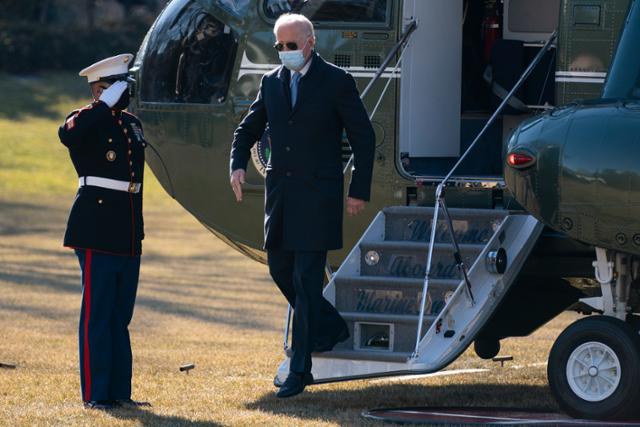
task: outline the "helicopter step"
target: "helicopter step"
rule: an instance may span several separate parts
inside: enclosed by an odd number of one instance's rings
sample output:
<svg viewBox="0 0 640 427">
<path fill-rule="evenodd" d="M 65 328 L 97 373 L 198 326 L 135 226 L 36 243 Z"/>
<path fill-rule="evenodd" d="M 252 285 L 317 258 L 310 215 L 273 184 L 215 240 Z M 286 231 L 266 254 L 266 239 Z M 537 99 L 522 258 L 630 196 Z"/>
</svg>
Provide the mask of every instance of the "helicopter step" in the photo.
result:
<svg viewBox="0 0 640 427">
<path fill-rule="evenodd" d="M 428 251 L 428 245 L 423 242 L 385 241 L 373 243 L 361 243 L 361 274 L 367 275 L 393 277 L 405 277 L 424 278 L 425 272 L 425 261 Z M 453 256 L 454 250 L 453 244 L 443 243 L 436 243 L 434 252 L 432 277 L 446 279 L 461 278 Z M 461 254 L 465 264 L 471 265 L 485 245 L 471 244 L 460 244 Z"/>
<path fill-rule="evenodd" d="M 369 350 L 360 352 L 362 357 L 369 359 L 376 355 L 382 358 L 388 353 L 410 353 L 414 350 L 416 330 L 419 319 L 421 297 L 425 279 L 383 276 L 345 276 L 336 278 L 335 285 L 336 292 L 335 305 L 348 325 L 350 333 L 349 339 L 336 345 L 335 350 Z M 423 330 L 426 330 L 445 305 L 445 300 L 451 296 L 460 281 L 455 279 L 437 279 L 432 281 L 428 291 L 428 300 L 423 323 Z"/>
<path fill-rule="evenodd" d="M 511 284 L 515 279 L 543 228 L 539 222 L 529 215 L 504 210 L 448 209 L 453 230 L 448 230 L 448 223 L 443 219 L 437 220 L 429 279 L 425 287 L 426 262 L 430 243 L 434 207 L 387 207 L 378 214 L 325 288 L 323 296 L 336 307 L 349 326 L 350 338 L 336 345 L 332 351 L 312 354 L 313 366 L 312 370 L 316 383 L 381 376 L 433 372 L 443 368 L 465 350 L 497 307 Z M 452 232 L 458 244 L 460 258 L 466 267 L 471 288 L 471 293 L 455 260 L 455 246 L 451 239 Z M 285 343 L 286 358 L 280 366 L 275 381 L 279 383 L 287 378 L 290 353 Z M 500 272 L 496 271 L 495 262 L 498 251 L 506 262 Z"/>
</svg>

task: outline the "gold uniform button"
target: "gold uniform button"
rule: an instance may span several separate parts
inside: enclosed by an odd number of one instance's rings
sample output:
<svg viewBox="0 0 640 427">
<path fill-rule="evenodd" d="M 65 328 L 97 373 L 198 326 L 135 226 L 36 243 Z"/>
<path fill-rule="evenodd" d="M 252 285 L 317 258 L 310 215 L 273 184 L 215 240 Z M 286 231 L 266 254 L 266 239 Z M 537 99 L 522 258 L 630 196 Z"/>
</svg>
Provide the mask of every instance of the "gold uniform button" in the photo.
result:
<svg viewBox="0 0 640 427">
<path fill-rule="evenodd" d="M 110 150 L 106 153 L 106 157 L 108 161 L 113 162 L 116 158 L 116 152 L 112 150 Z"/>
<path fill-rule="evenodd" d="M 98 201 L 98 204 L 103 204 L 103 200 L 102 199 L 98 199 L 97 203 Z"/>
<path fill-rule="evenodd" d="M 115 118 L 116 114 L 116 113 L 113 109 L 112 112 L 112 116 L 114 116 Z"/>
<path fill-rule="evenodd" d="M 112 137 L 111 139 L 110 137 L 108 140 L 108 143 L 112 143 L 113 141 Z"/>
<path fill-rule="evenodd" d="M 128 133 L 128 129 L 126 128 L 124 128 L 124 133 L 127 134 Z"/>
<path fill-rule="evenodd" d="M 132 166 L 132 161 L 129 161 L 129 165 Z"/>
<path fill-rule="evenodd" d="M 122 125 L 122 120 L 119 120 L 118 123 L 120 125 Z"/>
<path fill-rule="evenodd" d="M 128 150 L 128 155 L 131 155 L 132 153 L 132 151 L 130 150 Z"/>
<path fill-rule="evenodd" d="M 143 142 L 142 145 L 143 148 L 146 147 L 147 144 Z"/>
<path fill-rule="evenodd" d="M 135 173 L 133 172 L 131 172 L 131 176 L 134 177 L 135 175 Z"/>
<path fill-rule="evenodd" d="M 128 142 L 131 143 L 132 143 L 132 139 L 130 138 L 128 138 Z"/>
</svg>

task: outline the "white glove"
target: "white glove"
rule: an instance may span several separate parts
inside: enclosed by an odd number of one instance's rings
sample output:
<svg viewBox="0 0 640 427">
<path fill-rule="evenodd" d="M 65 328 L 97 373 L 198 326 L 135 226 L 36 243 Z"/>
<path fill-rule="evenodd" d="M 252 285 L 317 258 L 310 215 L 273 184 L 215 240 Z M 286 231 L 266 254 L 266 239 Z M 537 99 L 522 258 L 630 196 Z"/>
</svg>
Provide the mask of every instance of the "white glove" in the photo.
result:
<svg viewBox="0 0 640 427">
<path fill-rule="evenodd" d="M 99 100 L 107 104 L 110 108 L 114 106 L 118 101 L 125 90 L 127 90 L 128 86 L 127 82 L 123 81 L 117 81 L 103 91 L 99 98 Z"/>
</svg>

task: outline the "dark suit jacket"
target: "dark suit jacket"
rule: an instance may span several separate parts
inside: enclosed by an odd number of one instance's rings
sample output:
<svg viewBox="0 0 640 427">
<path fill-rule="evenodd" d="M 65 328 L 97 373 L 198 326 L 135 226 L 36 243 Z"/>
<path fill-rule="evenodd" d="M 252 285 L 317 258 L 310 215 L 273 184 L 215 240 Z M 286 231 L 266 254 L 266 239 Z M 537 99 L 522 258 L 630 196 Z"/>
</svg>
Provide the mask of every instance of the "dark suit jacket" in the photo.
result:
<svg viewBox="0 0 640 427">
<path fill-rule="evenodd" d="M 73 111 L 59 129 L 59 139 L 69 150 L 69 154 L 79 177 L 86 176 L 94 176 L 137 183 L 143 183 L 145 141 L 141 122 L 132 114 L 111 109 L 103 102 L 97 101 L 79 110 Z M 82 186 L 78 191 L 69 215 L 64 241 L 64 245 L 68 247 L 88 249 L 113 254 L 135 256 L 141 254 L 141 241 L 144 237 L 144 230 L 142 212 L 142 190 L 138 193 L 132 193 L 92 186 Z"/>
<path fill-rule="evenodd" d="M 359 96 L 353 76 L 327 62 L 314 52 L 309 71 L 299 80 L 297 104 L 292 109 L 289 90 L 290 71 L 282 66 L 263 76 L 258 96 L 248 114 L 236 129 L 231 154 L 231 170 L 246 169 L 250 156 L 250 149 L 262 136 L 267 122 L 270 130 L 271 154 L 267 167 L 265 213 L 265 249 L 328 250 L 342 248 L 343 182 L 341 146 L 342 136 L 345 129 L 354 154 L 354 168 L 348 196 L 369 201 L 375 144 L 375 134 Z"/>
</svg>

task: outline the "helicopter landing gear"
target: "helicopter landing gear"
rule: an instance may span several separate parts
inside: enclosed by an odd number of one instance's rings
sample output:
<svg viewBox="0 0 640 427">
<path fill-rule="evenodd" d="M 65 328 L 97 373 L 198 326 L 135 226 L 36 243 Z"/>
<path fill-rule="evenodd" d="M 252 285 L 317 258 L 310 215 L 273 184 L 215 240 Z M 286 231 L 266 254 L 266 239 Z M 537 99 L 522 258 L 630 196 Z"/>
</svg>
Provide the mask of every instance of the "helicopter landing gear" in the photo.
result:
<svg viewBox="0 0 640 427">
<path fill-rule="evenodd" d="M 598 419 L 621 418 L 630 417 L 637 413 L 640 399 L 640 389 L 637 385 L 640 380 L 640 340 L 638 334 L 630 325 L 614 317 L 596 315 L 581 319 L 571 325 L 558 337 L 551 350 L 548 363 L 548 378 L 550 387 L 561 408 L 573 417 Z"/>
<path fill-rule="evenodd" d="M 614 251 L 607 251 L 606 249 L 596 247 L 596 261 L 592 262 L 595 272 L 595 278 L 599 282 L 602 293 L 602 297 L 583 298 L 579 300 L 608 316 L 616 317 L 624 322 L 627 318 L 627 314 L 632 310 L 628 303 L 632 286 L 633 279 L 638 276 L 640 261 L 628 254 Z"/>
<path fill-rule="evenodd" d="M 640 337 L 637 323 L 631 315 L 632 307 L 628 304 L 634 277 L 638 276 L 638 261 L 628 254 L 596 248 L 595 276 L 601 286 L 602 296 L 582 299 L 580 301 L 603 313 L 578 320 L 568 327 L 557 339 L 550 352 L 547 369 L 549 385 L 561 408 L 572 416 L 582 418 L 606 419 L 630 417 L 639 413 L 640 389 L 637 385 L 640 381 Z"/>
</svg>

